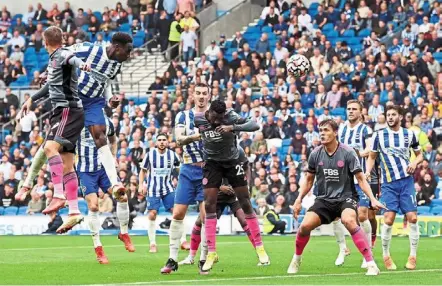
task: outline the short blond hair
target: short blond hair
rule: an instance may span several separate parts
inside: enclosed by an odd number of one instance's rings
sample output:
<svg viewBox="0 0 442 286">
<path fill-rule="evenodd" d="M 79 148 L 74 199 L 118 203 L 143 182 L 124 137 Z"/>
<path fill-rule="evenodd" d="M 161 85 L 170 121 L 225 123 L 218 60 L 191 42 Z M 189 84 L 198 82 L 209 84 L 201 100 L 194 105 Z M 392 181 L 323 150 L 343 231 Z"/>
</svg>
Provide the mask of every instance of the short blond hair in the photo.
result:
<svg viewBox="0 0 442 286">
<path fill-rule="evenodd" d="M 53 46 L 62 45 L 63 41 L 63 32 L 61 29 L 61 28 L 54 26 L 50 26 L 43 32 L 43 36 L 48 45 Z"/>
</svg>

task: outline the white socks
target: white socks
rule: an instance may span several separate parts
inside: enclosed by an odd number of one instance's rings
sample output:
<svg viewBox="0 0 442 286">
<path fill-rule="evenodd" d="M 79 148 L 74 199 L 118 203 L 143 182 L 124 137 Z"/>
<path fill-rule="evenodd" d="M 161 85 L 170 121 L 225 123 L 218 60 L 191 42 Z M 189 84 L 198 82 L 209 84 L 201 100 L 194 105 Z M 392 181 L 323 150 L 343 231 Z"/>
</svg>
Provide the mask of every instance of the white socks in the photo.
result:
<svg viewBox="0 0 442 286">
<path fill-rule="evenodd" d="M 42 147 L 37 150 L 37 151 L 34 158 L 33 159 L 27 177 L 26 177 L 23 185 L 28 187 L 32 187 L 33 186 L 33 182 L 35 178 L 38 174 L 44 164 L 47 160 L 47 157 L 45 153 L 43 148 Z"/>
<path fill-rule="evenodd" d="M 89 217 L 88 222 L 94 245 L 94 249 L 95 248 L 99 246 L 102 246 L 100 239 L 100 233 L 99 235 L 100 227 L 100 222 L 98 212 L 95 212 L 89 211 L 88 215 Z"/>
<path fill-rule="evenodd" d="M 117 217 L 119 221 L 120 225 L 120 233 L 122 234 L 126 234 L 128 233 L 129 215 L 129 207 L 127 202 L 117 202 Z"/>
<path fill-rule="evenodd" d="M 410 229 L 409 237 L 410 245 L 410 256 L 415 256 L 416 258 L 419 240 L 420 232 L 419 234 L 419 229 L 417 223 L 409 223 Z"/>
<path fill-rule="evenodd" d="M 169 258 L 173 259 L 174 261 L 178 261 L 178 253 L 180 246 L 180 240 L 184 231 L 184 227 L 183 220 L 178 220 L 172 219 L 170 227 L 169 239 L 169 243 L 170 253 Z"/>
<path fill-rule="evenodd" d="M 148 218 L 148 234 L 150 245 L 156 245 L 156 221 Z"/>
<path fill-rule="evenodd" d="M 346 243 L 344 229 L 344 227 L 341 221 L 340 220 L 332 222 L 333 226 L 334 234 L 336 238 L 336 240 L 340 248 L 341 253 L 342 252 L 345 252 L 346 248 L 347 248 Z"/>
<path fill-rule="evenodd" d="M 382 227 L 381 237 L 382 241 L 383 256 L 390 256 L 390 251 L 389 253 L 391 239 L 392 237 L 392 226 L 386 225 L 388 224 L 383 224 Z M 410 239 L 411 241 L 411 236 Z"/>
<path fill-rule="evenodd" d="M 202 224 L 201 229 L 201 246 L 200 257 L 200 261 L 205 261 L 208 253 L 208 246 L 206 240 L 205 228 L 205 224 Z"/>
<path fill-rule="evenodd" d="M 184 230 L 180 239 L 180 244 L 181 244 L 187 241 L 186 238 L 186 233 Z"/>
<path fill-rule="evenodd" d="M 114 157 L 111 152 L 110 148 L 107 144 L 99 149 L 98 150 L 98 158 L 99 162 L 101 162 L 110 181 L 112 186 L 114 186 L 118 184 L 118 178 Z"/>
<path fill-rule="evenodd" d="M 363 222 L 360 222 L 361 227 L 365 233 L 368 242 L 371 247 L 371 237 L 372 229 L 370 221 L 368 219 Z"/>
</svg>

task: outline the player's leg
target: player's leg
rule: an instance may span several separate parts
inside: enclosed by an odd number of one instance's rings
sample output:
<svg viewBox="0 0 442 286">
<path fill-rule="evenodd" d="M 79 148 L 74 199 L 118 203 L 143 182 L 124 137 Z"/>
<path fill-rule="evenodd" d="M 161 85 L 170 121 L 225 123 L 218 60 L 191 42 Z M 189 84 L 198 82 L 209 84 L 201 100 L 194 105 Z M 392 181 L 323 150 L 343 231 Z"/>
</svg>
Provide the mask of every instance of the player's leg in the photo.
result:
<svg viewBox="0 0 442 286">
<path fill-rule="evenodd" d="M 377 232 L 378 224 L 376 217 L 376 211 L 371 208 L 370 207 L 368 214 L 368 218 L 370 222 L 372 230 L 372 235 L 371 239 L 372 249 L 375 245 L 376 240 L 377 236 Z M 378 200 L 379 197 L 379 184 L 377 184 L 373 183 L 375 184 L 370 184 L 373 194 Z"/>
<path fill-rule="evenodd" d="M 37 176 L 42 167 L 45 163 L 47 160 L 47 158 L 45 154 L 43 146 L 41 146 L 37 151 L 35 155 L 32 160 L 32 161 L 27 177 L 26 177 L 22 186 L 18 192 L 15 196 L 15 200 L 19 201 L 23 201 L 27 198 L 26 197 L 31 190 L 33 186 L 33 182 L 34 180 Z"/>
<path fill-rule="evenodd" d="M 323 220 L 317 212 L 320 211 L 320 208 L 324 208 L 320 202 L 316 201 L 312 207 L 306 214 L 297 232 L 295 243 L 295 253 L 290 264 L 288 268 L 287 273 L 292 274 L 296 274 L 299 270 L 302 258 L 303 252 L 310 238 L 310 234 L 312 230 L 313 230 L 321 225 Z"/>
<path fill-rule="evenodd" d="M 233 188 L 237 197 L 239 203 L 241 207 L 245 214 L 245 219 L 250 230 L 252 236 L 254 240 L 256 250 L 259 260 L 258 265 L 270 265 L 270 260 L 264 248 L 260 231 L 259 224 L 257 217 L 255 213 L 251 204 L 249 191 L 248 190 L 247 181 L 244 173 L 242 164 L 238 164 L 226 170 L 227 175 L 226 176 Z"/>
<path fill-rule="evenodd" d="M 391 257 L 390 252 L 390 247 L 392 236 L 392 227 L 395 220 L 396 214 L 399 210 L 399 190 L 400 184 L 396 183 L 399 181 L 395 181 L 388 183 L 383 183 L 381 187 L 381 201 L 383 201 L 387 209 L 384 213 L 384 220 L 381 231 L 382 246 L 383 252 L 383 258 L 385 266 L 388 270 L 396 270 L 397 268 Z"/>
<path fill-rule="evenodd" d="M 64 206 L 65 199 L 64 194 L 63 175 L 69 173 L 71 177 L 74 177 L 73 171 L 75 148 L 79 137 L 84 126 L 84 114 L 82 108 L 56 108 L 50 120 L 51 125 L 51 129 L 44 146 L 44 150 L 48 160 L 54 186 L 54 197 L 49 205 L 42 213 L 46 214 L 50 212 L 55 211 Z M 70 185 L 66 190 L 69 190 L 68 194 L 73 198 L 73 187 L 76 185 L 78 189 L 78 180 L 76 184 L 74 178 Z M 72 153 L 62 158 L 59 152 L 68 153 Z M 68 160 L 65 163 L 62 159 Z"/>
<path fill-rule="evenodd" d="M 344 202 L 341 208 L 342 211 L 341 216 L 341 220 L 343 224 L 350 233 L 353 241 L 355 245 L 358 249 L 364 258 L 366 262 L 367 266 L 367 271 L 366 275 L 378 275 L 380 272 L 376 264 L 373 259 L 370 242 L 362 228 L 358 223 L 357 212 L 357 204 L 355 201 L 352 203 L 348 202 Z"/>
<path fill-rule="evenodd" d="M 345 260 L 345 256 L 349 255 L 349 252 L 346 244 L 345 233 L 345 228 L 342 223 L 340 219 L 336 219 L 336 220 L 332 222 L 333 229 L 335 237 L 340 249 L 338 256 L 335 261 L 335 266 L 340 266 L 344 264 Z"/>
<path fill-rule="evenodd" d="M 149 204 L 148 217 L 148 235 L 150 248 L 149 251 L 151 253 L 156 253 L 157 251 L 156 236 L 156 218 L 160 203 L 160 198 L 156 198 L 150 197 L 148 199 Z"/>
<path fill-rule="evenodd" d="M 378 223 L 376 217 L 376 211 L 371 209 L 369 209 L 368 215 L 372 230 L 371 239 L 371 244 L 372 248 L 374 248 L 377 236 L 377 231 Z"/>
<path fill-rule="evenodd" d="M 122 195 L 117 201 L 116 213 L 120 224 L 120 232 L 118 235 L 118 239 L 122 241 L 125 245 L 125 249 L 129 252 L 135 252 L 135 248 L 133 244 L 129 235 L 129 221 L 130 219 L 129 214 L 129 210 L 128 199 L 127 194 Z M 110 189 L 110 182 L 106 174 L 103 171 L 103 175 L 107 181 L 107 185 Z"/>
<path fill-rule="evenodd" d="M 173 208 L 172 218 L 169 235 L 169 257 L 165 265 L 161 270 L 161 274 L 169 274 L 173 271 L 178 271 L 178 253 L 180 246 L 180 239 L 184 231 L 184 218 L 188 208 L 188 205 L 195 203 L 195 195 L 197 191 L 197 187 L 201 186 L 202 174 L 202 170 L 200 167 L 187 164 L 183 164 L 180 170 L 178 185 L 175 194 L 175 200 Z"/>
<path fill-rule="evenodd" d="M 69 208 L 69 215 L 67 220 L 57 229 L 57 233 L 64 233 L 72 229 L 76 225 L 80 223 L 84 219 L 80 212 L 78 205 L 78 178 L 76 173 L 74 169 L 75 157 L 75 153 L 60 153 L 64 163 L 64 174 L 63 181 Z"/>
<path fill-rule="evenodd" d="M 372 231 L 370 222 L 368 219 L 368 213 L 370 205 L 370 202 L 367 196 L 362 191 L 358 185 L 356 188 L 358 192 L 359 198 L 359 207 L 357 212 L 360 225 L 365 234 L 367 238 L 367 241 L 370 242 L 370 248 L 371 246 L 371 237 Z M 361 268 L 367 268 L 367 264 L 365 258 L 362 263 Z"/>
<path fill-rule="evenodd" d="M 85 126 L 88 127 L 89 132 L 90 132 L 95 143 L 98 151 L 98 159 L 102 164 L 109 179 L 111 183 L 113 195 L 118 200 L 119 196 L 124 195 L 125 190 L 123 185 L 119 182 L 114 157 L 108 144 L 107 134 L 106 117 L 103 110 L 105 101 L 101 101 L 101 102 L 85 107 Z"/>
<path fill-rule="evenodd" d="M 407 270 L 412 270 L 416 269 L 416 264 L 417 250 L 420 236 L 419 229 L 417 222 L 417 211 L 416 196 L 414 186 L 414 181 L 411 176 L 400 180 L 402 185 L 400 196 L 400 207 L 401 211 L 405 214 L 408 224 L 409 228 L 410 254 L 407 262 L 405 266 Z"/>
<path fill-rule="evenodd" d="M 109 262 L 104 252 L 100 238 L 100 225 L 101 225 L 99 217 L 98 198 L 97 194 L 99 186 L 98 185 L 98 174 L 94 172 L 89 173 L 79 173 L 82 188 L 84 189 L 84 194 L 86 201 L 88 205 L 88 223 L 92 238 L 96 255 L 97 261 L 101 264 L 108 264 Z"/>
<path fill-rule="evenodd" d="M 191 235 L 190 250 L 189 254 L 183 261 L 179 262 L 179 265 L 193 265 L 194 263 L 194 258 L 201 242 L 201 230 L 202 224 L 200 216 L 198 216 L 193 227 Z"/>
<path fill-rule="evenodd" d="M 256 246 L 252 235 L 249 227 L 246 220 L 245 214 L 240 205 L 238 201 L 235 200 L 231 205 L 230 203 L 230 207 L 235 216 L 242 227 L 253 247 L 256 248 Z"/>
</svg>

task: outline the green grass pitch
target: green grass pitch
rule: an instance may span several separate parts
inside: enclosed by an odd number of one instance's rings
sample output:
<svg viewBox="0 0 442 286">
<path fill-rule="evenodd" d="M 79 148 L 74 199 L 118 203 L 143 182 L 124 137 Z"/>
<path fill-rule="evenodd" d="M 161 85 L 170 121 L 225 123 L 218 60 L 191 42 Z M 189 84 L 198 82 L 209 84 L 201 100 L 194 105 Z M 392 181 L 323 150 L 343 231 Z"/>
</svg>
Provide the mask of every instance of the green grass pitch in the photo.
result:
<svg viewBox="0 0 442 286">
<path fill-rule="evenodd" d="M 300 273 L 296 275 L 287 275 L 286 270 L 293 254 L 294 236 L 278 236 L 264 237 L 264 242 L 272 264 L 267 267 L 258 267 L 256 254 L 245 236 L 217 237 L 217 247 L 220 260 L 208 276 L 198 276 L 196 265 L 180 267 L 179 271 L 166 276 L 158 272 L 168 258 L 168 240 L 166 236 L 157 237 L 160 251 L 156 254 L 148 253 L 148 238 L 139 236 L 132 238 L 136 248 L 136 253 L 128 253 L 116 237 L 103 236 L 102 241 L 106 253 L 110 261 L 110 265 L 99 265 L 96 261 L 90 236 L 32 236 L 14 237 L 2 236 L 0 240 L 0 284 L 37 284 L 41 285 L 58 284 L 156 284 L 182 285 L 215 284 L 274 284 L 278 285 L 285 284 L 385 284 L 442 284 L 442 238 L 421 238 L 418 253 L 418 271 L 407 271 L 403 270 L 409 251 L 409 242 L 407 237 L 394 237 L 392 243 L 392 256 L 398 267 L 397 271 L 387 272 L 383 266 L 380 239 L 378 238 L 374 256 L 382 273 L 377 277 L 366 277 L 364 269 L 360 269 L 361 256 L 353 245 L 351 239 L 347 237 L 347 242 L 352 252 L 347 258 L 344 266 L 340 267 L 333 266 L 339 248 L 333 237 L 312 237 L 305 251 Z M 188 252 L 180 251 L 180 260 L 186 256 Z"/>
</svg>

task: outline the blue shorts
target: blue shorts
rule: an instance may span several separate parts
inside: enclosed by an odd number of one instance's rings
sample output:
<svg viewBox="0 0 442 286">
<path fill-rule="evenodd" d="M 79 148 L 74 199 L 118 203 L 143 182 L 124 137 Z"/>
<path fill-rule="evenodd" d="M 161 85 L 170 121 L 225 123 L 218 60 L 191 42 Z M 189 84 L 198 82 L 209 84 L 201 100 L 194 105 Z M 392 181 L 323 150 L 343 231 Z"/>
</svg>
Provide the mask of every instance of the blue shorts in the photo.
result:
<svg viewBox="0 0 442 286">
<path fill-rule="evenodd" d="M 365 207 L 369 208 L 370 206 L 370 201 L 368 197 L 366 195 L 362 190 L 358 184 L 355 184 L 356 189 L 358 193 L 359 199 L 359 207 Z"/>
<path fill-rule="evenodd" d="M 109 179 L 104 169 L 100 169 L 99 171 L 93 172 L 78 172 L 78 174 L 80 181 L 80 187 L 83 193 L 84 197 L 89 194 L 93 193 L 98 194 L 99 187 L 105 194 L 111 186 L 110 180 Z"/>
<path fill-rule="evenodd" d="M 164 196 L 158 197 L 148 197 L 147 200 L 147 206 L 148 210 L 155 210 L 158 212 L 160 208 L 161 202 L 161 200 L 166 211 L 170 211 L 173 208 L 175 195 L 174 193 L 169 193 Z"/>
<path fill-rule="evenodd" d="M 104 111 L 104 109 L 106 102 L 104 98 L 100 98 L 86 99 L 83 97 L 81 97 L 83 105 L 84 112 L 85 124 L 83 124 L 87 127 L 97 125 L 105 126 L 106 124 L 106 117 Z"/>
<path fill-rule="evenodd" d="M 189 205 L 195 204 L 196 202 L 200 202 L 204 201 L 204 193 L 202 184 L 203 176 L 203 170 L 201 167 L 188 164 L 181 165 L 177 189 L 176 188 L 175 202 L 176 204 Z"/>
<path fill-rule="evenodd" d="M 414 179 L 410 176 L 389 183 L 385 182 L 381 184 L 381 195 L 380 199 L 385 205 L 389 209 L 385 211 L 392 211 L 396 213 L 400 211 L 404 214 L 417 211 L 416 196 L 414 186 Z"/>
</svg>

